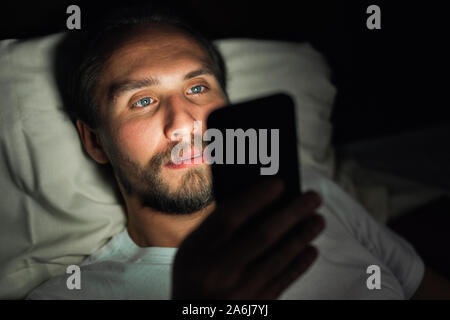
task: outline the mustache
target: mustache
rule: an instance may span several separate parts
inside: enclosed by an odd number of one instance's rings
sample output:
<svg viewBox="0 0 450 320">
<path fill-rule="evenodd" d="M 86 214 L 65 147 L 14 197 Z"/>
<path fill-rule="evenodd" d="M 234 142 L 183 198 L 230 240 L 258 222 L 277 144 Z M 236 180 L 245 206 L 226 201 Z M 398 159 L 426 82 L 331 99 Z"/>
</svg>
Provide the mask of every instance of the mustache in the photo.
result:
<svg viewBox="0 0 450 320">
<path fill-rule="evenodd" d="M 198 140 L 202 142 L 202 153 L 208 144 L 208 142 L 203 140 L 201 135 L 191 135 L 191 137 L 190 142 L 184 141 L 186 142 L 174 141 L 169 143 L 165 150 L 159 152 L 152 158 L 150 162 L 150 166 L 154 166 L 159 167 L 166 163 L 170 162 L 171 160 L 171 154 L 174 147 L 180 144 L 181 145 L 183 149 L 188 147 L 190 146 L 194 146 L 194 143 L 195 139 L 200 139 Z"/>
</svg>

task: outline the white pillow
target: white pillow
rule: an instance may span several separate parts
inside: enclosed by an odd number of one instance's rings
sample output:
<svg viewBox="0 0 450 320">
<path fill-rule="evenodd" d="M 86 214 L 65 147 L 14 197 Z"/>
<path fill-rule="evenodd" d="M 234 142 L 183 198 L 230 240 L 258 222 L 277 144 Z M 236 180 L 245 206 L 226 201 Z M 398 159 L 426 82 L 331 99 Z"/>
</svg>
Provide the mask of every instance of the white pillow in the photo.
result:
<svg viewBox="0 0 450 320">
<path fill-rule="evenodd" d="M 62 33 L 24 41 L 14 40 L 0 41 L 0 198 L 0 298 L 23 298 L 31 290 L 50 277 L 64 273 L 66 265 L 79 263 L 125 227 L 125 216 L 113 178 L 83 152 L 76 129 L 63 111 L 62 102 L 53 76 L 54 48 L 62 40 Z M 281 90 L 292 94 L 297 104 L 300 128 L 302 164 L 312 166 L 329 176 L 334 173 L 334 154 L 330 144 L 331 136 L 331 126 L 329 119 L 336 90 L 329 80 L 329 70 L 321 55 L 309 45 L 246 39 L 237 40 L 229 39 L 215 42 L 223 53 L 229 70 L 229 93 L 232 101 L 243 100 Z"/>
</svg>

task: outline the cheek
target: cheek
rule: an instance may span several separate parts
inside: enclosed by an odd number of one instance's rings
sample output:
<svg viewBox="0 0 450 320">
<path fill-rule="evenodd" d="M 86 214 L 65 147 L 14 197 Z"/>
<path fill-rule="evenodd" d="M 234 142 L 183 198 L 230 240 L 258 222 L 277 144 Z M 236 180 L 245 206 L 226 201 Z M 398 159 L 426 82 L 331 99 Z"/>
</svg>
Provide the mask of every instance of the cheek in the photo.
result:
<svg viewBox="0 0 450 320">
<path fill-rule="evenodd" d="M 147 163 L 155 152 L 158 140 L 154 133 L 158 132 L 148 124 L 148 121 L 136 120 L 123 124 L 116 128 L 115 136 L 117 145 L 122 152 L 129 157 L 142 165 Z"/>
</svg>

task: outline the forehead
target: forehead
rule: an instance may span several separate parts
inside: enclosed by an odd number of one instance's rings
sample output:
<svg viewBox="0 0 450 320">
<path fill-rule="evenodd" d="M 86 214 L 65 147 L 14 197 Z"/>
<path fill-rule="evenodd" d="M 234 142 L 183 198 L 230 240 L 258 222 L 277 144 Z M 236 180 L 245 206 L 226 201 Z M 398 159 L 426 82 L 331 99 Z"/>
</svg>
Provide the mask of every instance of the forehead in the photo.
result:
<svg viewBox="0 0 450 320">
<path fill-rule="evenodd" d="M 147 25 L 134 28 L 125 41 L 117 48 L 114 51 L 104 65 L 103 71 L 108 74 L 109 79 L 125 78 L 134 75 L 140 71 L 147 72 L 151 69 L 156 69 L 169 66 L 174 65 L 178 62 L 206 63 L 210 60 L 204 48 L 192 36 L 181 30 L 172 26 L 158 25 Z"/>
</svg>

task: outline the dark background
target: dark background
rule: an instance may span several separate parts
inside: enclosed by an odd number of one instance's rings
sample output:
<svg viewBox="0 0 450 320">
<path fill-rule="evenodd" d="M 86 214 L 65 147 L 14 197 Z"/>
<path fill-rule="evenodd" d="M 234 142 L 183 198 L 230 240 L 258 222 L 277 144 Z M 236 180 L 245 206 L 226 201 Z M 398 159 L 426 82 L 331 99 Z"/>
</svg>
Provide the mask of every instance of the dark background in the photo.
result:
<svg viewBox="0 0 450 320">
<path fill-rule="evenodd" d="M 439 123 L 450 123 L 446 111 L 448 104 L 445 95 L 447 91 L 447 56 L 444 51 L 447 33 L 445 12 L 442 1 L 425 2 L 397 1 L 292 1 L 280 0 L 267 2 L 259 1 L 211 1 L 188 0 L 184 1 L 163 1 L 166 5 L 181 13 L 212 38 L 233 37 L 250 37 L 299 41 L 309 41 L 325 55 L 334 72 L 333 79 L 338 91 L 333 117 L 334 131 L 334 141 L 336 145 L 373 137 L 378 137 L 430 126 Z M 66 30 L 66 8 L 72 3 L 81 7 L 81 27 L 86 28 L 109 8 L 116 6 L 125 1 L 85 1 L 63 0 L 59 1 L 10 1 L 2 3 L 0 15 L 1 30 L 0 38 L 26 38 Z M 366 28 L 367 6 L 376 3 L 381 9 L 381 30 L 370 30 Z M 128 1 L 125 3 L 134 3 L 140 1 Z"/>
<path fill-rule="evenodd" d="M 448 84 L 448 31 L 447 22 L 449 13 L 444 8 L 444 1 L 426 1 L 414 2 L 402 0 L 380 1 L 325 1 L 321 0 L 299 1 L 274 0 L 269 2 L 236 0 L 223 1 L 201 0 L 169 1 L 163 2 L 213 39 L 232 37 L 247 37 L 311 42 L 327 59 L 333 72 L 333 82 L 338 90 L 332 117 L 333 127 L 333 140 L 337 151 L 361 141 L 364 147 L 359 147 L 366 156 L 385 154 L 385 158 L 377 157 L 377 162 L 399 174 L 428 183 L 439 182 L 441 187 L 450 187 L 450 118 L 447 111 L 449 104 L 447 100 Z M 0 39 L 33 37 L 66 30 L 66 8 L 72 3 L 81 7 L 81 28 L 87 28 L 108 9 L 124 3 L 124 1 L 80 1 L 72 0 L 50 1 L 19 1 L 3 1 L 0 7 Z M 398 220 L 390 222 L 390 226 L 409 240 L 414 245 L 425 261 L 450 279 L 450 257 L 445 245 L 450 243 L 448 228 L 450 221 L 450 199 L 446 197 L 417 209 Z M 384 145 L 383 137 L 394 137 L 400 134 L 439 126 L 444 127 L 428 135 L 412 135 L 407 144 L 402 140 L 396 144 Z M 366 29 L 367 7 L 376 3 L 381 9 L 381 30 L 370 30 Z M 375 148 L 367 141 L 372 138 L 381 139 Z M 132 3 L 141 1 L 126 1 Z"/>
</svg>

